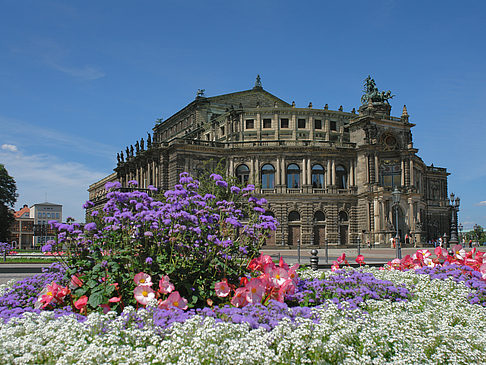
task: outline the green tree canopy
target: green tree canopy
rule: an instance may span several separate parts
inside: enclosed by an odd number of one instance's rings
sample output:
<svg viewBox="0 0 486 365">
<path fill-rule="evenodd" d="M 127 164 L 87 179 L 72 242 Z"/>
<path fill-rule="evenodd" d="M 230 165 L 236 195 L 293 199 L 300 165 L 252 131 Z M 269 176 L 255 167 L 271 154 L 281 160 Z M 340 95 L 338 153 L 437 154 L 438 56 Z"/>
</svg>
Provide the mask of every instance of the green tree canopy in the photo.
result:
<svg viewBox="0 0 486 365">
<path fill-rule="evenodd" d="M 15 181 L 8 173 L 3 164 L 0 164 L 0 242 L 7 242 L 9 238 L 11 225 L 14 220 L 14 217 L 10 209 L 12 208 L 17 200 L 18 195 L 16 191 L 17 189 Z"/>
</svg>

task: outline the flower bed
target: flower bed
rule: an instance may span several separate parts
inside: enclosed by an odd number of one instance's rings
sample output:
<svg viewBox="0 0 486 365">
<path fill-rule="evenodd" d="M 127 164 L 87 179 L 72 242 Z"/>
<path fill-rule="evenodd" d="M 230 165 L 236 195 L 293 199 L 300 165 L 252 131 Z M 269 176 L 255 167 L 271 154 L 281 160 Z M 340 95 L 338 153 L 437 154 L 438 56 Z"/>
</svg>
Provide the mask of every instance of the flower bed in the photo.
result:
<svg viewBox="0 0 486 365">
<path fill-rule="evenodd" d="M 57 358 L 59 362 L 108 363 L 238 363 L 248 364 L 283 363 L 454 363 L 465 364 L 486 362 L 486 310 L 482 305 L 471 304 L 467 298 L 471 291 L 464 283 L 448 278 L 437 278 L 414 271 L 381 270 L 367 267 L 326 273 L 307 271 L 301 273 L 303 280 L 338 280 L 358 274 L 393 283 L 398 287 L 405 287 L 413 294 L 408 300 L 394 301 L 384 295 L 374 299 L 368 298 L 358 304 L 356 309 L 346 308 L 346 301 L 336 303 L 330 298 L 314 308 L 301 307 L 289 308 L 285 303 L 271 302 L 269 306 L 249 305 L 242 308 L 207 308 L 189 311 L 160 309 L 152 307 L 136 310 L 132 307 L 126 307 L 121 315 L 111 312 L 106 315 L 94 312 L 85 317 L 77 317 L 73 314 L 61 316 L 53 312 L 26 313 L 21 317 L 11 316 L 0 324 L 0 363 L 37 363 L 51 362 Z"/>
<path fill-rule="evenodd" d="M 333 264 L 331 272 L 320 272 L 290 267 L 282 260 L 275 264 L 269 256 L 258 255 L 263 240 L 278 224 L 265 210 L 265 201 L 251 196 L 253 187 L 232 186 L 219 175 L 211 175 L 214 184 L 205 192 L 200 190 L 199 183 L 183 172 L 180 183 L 159 200 L 153 200 L 147 193 L 119 191 L 116 183 L 109 186 L 108 201 L 102 212 L 92 212 L 93 221 L 85 225 L 51 223 L 59 230 L 57 241 L 48 243 L 42 251 L 65 249 L 64 255 L 55 255 L 62 265 L 54 265 L 46 272 L 0 288 L 0 363 L 78 363 L 281 364 L 322 363 L 338 364 L 355 363 L 452 363 L 457 364 L 486 363 L 486 266 L 483 252 L 473 250 L 467 253 L 458 245 L 450 253 L 439 248 L 433 253 L 422 250 L 401 260 L 395 259 L 380 269 L 367 267 L 363 255 L 356 258 L 361 268 L 351 269 L 344 254 Z"/>
</svg>

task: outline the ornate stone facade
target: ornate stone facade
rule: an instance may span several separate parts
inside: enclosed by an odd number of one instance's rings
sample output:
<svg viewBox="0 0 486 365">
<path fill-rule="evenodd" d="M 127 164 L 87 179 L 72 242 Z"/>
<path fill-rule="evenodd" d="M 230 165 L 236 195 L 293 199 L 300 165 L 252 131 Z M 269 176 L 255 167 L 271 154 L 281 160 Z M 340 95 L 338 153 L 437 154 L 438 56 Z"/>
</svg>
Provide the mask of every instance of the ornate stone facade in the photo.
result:
<svg viewBox="0 0 486 365">
<path fill-rule="evenodd" d="M 358 111 L 329 110 L 327 105 L 321 109 L 313 108 L 312 103 L 303 109 L 284 101 L 264 90 L 258 78 L 253 89 L 212 97 L 204 97 L 204 90 L 199 90 L 195 100 L 165 121 L 158 121 L 153 129 L 153 141 L 149 134 L 146 143 L 142 140 L 119 154 L 115 172 L 89 187 L 89 198 L 99 207 L 104 201 L 104 184 L 108 181 L 118 180 L 126 187 L 129 180 L 138 180 L 140 189 L 152 185 L 165 190 L 177 183 L 179 173 L 187 171 L 196 177 L 207 164 L 215 164 L 223 158 L 228 173 L 256 185 L 258 194 L 269 201 L 268 209 L 282 224 L 273 237 L 267 241 L 268 245 L 296 245 L 299 240 L 303 244 L 324 245 L 327 238 L 329 245 L 356 245 L 358 239 L 390 245 L 390 237 L 395 235 L 395 212 L 390 191 L 397 185 L 402 194 L 397 215 L 401 240 L 408 234 L 412 241 L 421 242 L 438 237 L 449 232 L 450 214 L 447 202 L 447 169 L 426 165 L 418 155 L 412 141 L 411 124 L 405 105 L 401 117 L 391 117 L 388 101 L 392 96 L 390 92 L 378 94 L 376 88 L 371 91 L 382 97 L 365 97 Z"/>
</svg>

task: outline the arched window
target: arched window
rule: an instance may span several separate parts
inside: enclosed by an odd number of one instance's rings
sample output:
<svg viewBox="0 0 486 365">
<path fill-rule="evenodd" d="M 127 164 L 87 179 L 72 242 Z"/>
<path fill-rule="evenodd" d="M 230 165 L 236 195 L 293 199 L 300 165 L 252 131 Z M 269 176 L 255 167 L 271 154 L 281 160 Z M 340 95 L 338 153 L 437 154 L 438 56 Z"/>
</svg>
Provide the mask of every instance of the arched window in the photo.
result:
<svg viewBox="0 0 486 365">
<path fill-rule="evenodd" d="M 340 211 L 339 214 L 339 219 L 340 223 L 347 222 L 348 220 L 348 214 L 344 211 Z"/>
<path fill-rule="evenodd" d="M 270 164 L 265 164 L 261 169 L 262 189 L 273 189 L 275 186 L 275 168 Z"/>
<path fill-rule="evenodd" d="M 289 222 L 300 221 L 300 216 L 299 212 L 295 211 L 291 211 L 288 216 L 288 220 Z"/>
<path fill-rule="evenodd" d="M 337 165 L 335 171 L 336 169 L 336 183 L 338 188 L 341 189 L 346 189 L 347 187 L 347 172 L 345 167 L 341 165 Z"/>
<path fill-rule="evenodd" d="M 325 216 L 323 212 L 321 211 L 316 211 L 314 214 L 314 221 L 319 222 L 325 221 Z"/>
<path fill-rule="evenodd" d="M 236 170 L 236 177 L 239 183 L 240 183 L 244 185 L 248 184 L 250 171 L 247 165 L 244 164 L 240 165 L 239 165 Z"/>
<path fill-rule="evenodd" d="M 324 170 L 323 166 L 317 164 L 312 167 L 312 187 L 320 189 L 324 187 Z"/>
<path fill-rule="evenodd" d="M 287 168 L 287 188 L 299 188 L 300 186 L 300 169 L 298 165 L 296 164 L 289 164 Z"/>
</svg>

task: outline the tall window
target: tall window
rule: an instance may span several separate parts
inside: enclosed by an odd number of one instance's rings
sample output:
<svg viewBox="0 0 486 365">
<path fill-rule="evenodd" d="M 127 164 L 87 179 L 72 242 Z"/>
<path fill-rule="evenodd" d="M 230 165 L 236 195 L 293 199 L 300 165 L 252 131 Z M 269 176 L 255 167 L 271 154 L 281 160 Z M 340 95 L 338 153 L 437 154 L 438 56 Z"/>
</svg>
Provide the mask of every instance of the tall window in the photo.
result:
<svg viewBox="0 0 486 365">
<path fill-rule="evenodd" d="M 246 122 L 245 129 L 254 129 L 254 119 L 248 119 L 244 122 Z"/>
<path fill-rule="evenodd" d="M 264 120 L 263 118 L 263 128 L 266 129 L 272 128 L 272 120 L 270 119 L 265 118 Z"/>
<path fill-rule="evenodd" d="M 262 185 L 262 189 L 273 189 L 275 186 L 275 168 L 270 164 L 266 164 L 262 167 L 261 171 Z"/>
<path fill-rule="evenodd" d="M 300 186 L 300 169 L 298 165 L 296 164 L 289 164 L 287 168 L 287 188 L 299 188 Z"/>
<path fill-rule="evenodd" d="M 340 223 L 343 223 L 348 221 L 348 214 L 344 211 L 340 211 L 339 214 L 339 219 Z"/>
<path fill-rule="evenodd" d="M 243 164 L 241 165 L 239 165 L 236 170 L 236 177 L 239 182 L 244 185 L 245 185 L 248 183 L 249 179 L 249 175 L 250 171 L 247 165 Z"/>
<path fill-rule="evenodd" d="M 381 185 L 389 187 L 401 186 L 401 168 L 399 160 L 384 160 L 381 165 L 380 168 Z"/>
<path fill-rule="evenodd" d="M 316 211 L 314 215 L 314 221 L 318 222 L 322 222 L 325 221 L 325 216 L 323 212 L 321 211 Z"/>
<path fill-rule="evenodd" d="M 323 188 L 324 184 L 324 169 L 321 165 L 317 164 L 312 167 L 312 187 L 318 189 Z"/>
<path fill-rule="evenodd" d="M 338 165 L 335 170 L 336 176 L 336 183 L 338 188 L 341 189 L 346 189 L 347 187 L 347 172 L 344 166 L 340 165 Z"/>
<path fill-rule="evenodd" d="M 289 222 L 300 221 L 300 216 L 299 212 L 295 211 L 291 211 L 288 216 L 288 220 Z"/>
<path fill-rule="evenodd" d="M 306 119 L 298 119 L 298 128 L 301 129 L 305 129 L 306 127 Z"/>
<path fill-rule="evenodd" d="M 330 121 L 330 130 L 335 131 L 337 130 L 337 125 L 336 121 Z"/>
<path fill-rule="evenodd" d="M 280 120 L 281 126 L 279 127 L 284 128 L 289 128 L 289 119 L 287 118 L 281 118 Z"/>
<path fill-rule="evenodd" d="M 314 128 L 317 129 L 322 129 L 322 120 L 315 119 L 314 122 Z"/>
</svg>

